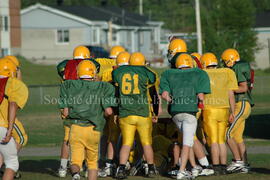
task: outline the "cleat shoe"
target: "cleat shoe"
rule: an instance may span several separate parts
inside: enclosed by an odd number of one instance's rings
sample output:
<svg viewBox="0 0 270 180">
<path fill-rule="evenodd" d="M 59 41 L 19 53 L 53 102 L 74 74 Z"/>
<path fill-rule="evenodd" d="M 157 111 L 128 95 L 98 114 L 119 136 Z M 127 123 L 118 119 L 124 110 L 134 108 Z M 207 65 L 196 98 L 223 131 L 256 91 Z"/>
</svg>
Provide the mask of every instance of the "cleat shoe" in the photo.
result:
<svg viewBox="0 0 270 180">
<path fill-rule="evenodd" d="M 148 164 L 145 162 L 143 162 L 143 171 L 145 176 L 148 177 L 149 175 L 149 171 Z"/>
<path fill-rule="evenodd" d="M 107 177 L 106 171 L 105 173 L 103 170 L 99 170 L 98 173 L 98 177 L 103 178 Z"/>
<path fill-rule="evenodd" d="M 20 179 L 21 178 L 21 174 L 17 171 L 14 176 L 14 179 Z"/>
<path fill-rule="evenodd" d="M 227 166 L 225 165 L 220 165 L 220 173 L 221 175 L 225 175 L 228 174 L 227 171 Z"/>
<path fill-rule="evenodd" d="M 250 172 L 251 166 L 250 168 L 250 164 L 244 164 L 244 167 L 240 170 L 240 174 L 241 173 L 245 174 Z"/>
<path fill-rule="evenodd" d="M 67 169 L 60 167 L 58 171 L 58 176 L 61 178 L 65 178 L 67 173 Z"/>
<path fill-rule="evenodd" d="M 80 176 L 79 173 L 77 173 L 72 176 L 72 180 L 80 180 Z"/>
<path fill-rule="evenodd" d="M 125 168 L 126 171 L 129 171 L 131 168 L 131 164 L 127 161 Z"/>
<path fill-rule="evenodd" d="M 127 177 L 125 169 L 125 165 L 124 167 L 120 166 L 119 166 L 116 171 L 116 173 L 115 178 L 118 179 L 126 179 Z"/>
<path fill-rule="evenodd" d="M 199 174 L 199 176 L 209 176 L 214 174 L 214 171 L 212 167 L 208 166 L 202 166 L 202 170 Z"/>
<path fill-rule="evenodd" d="M 191 173 L 192 171 L 192 177 L 194 178 L 198 177 L 201 172 L 202 172 L 203 168 L 202 167 L 197 165 L 198 166 L 194 166 L 196 167 L 192 168 Z"/>
<path fill-rule="evenodd" d="M 168 172 L 168 175 L 172 177 L 176 177 L 180 167 L 178 166 L 174 167 Z"/>
<path fill-rule="evenodd" d="M 104 170 L 101 170 L 105 172 L 107 176 L 113 176 L 113 164 L 109 163 L 106 163 L 106 166 L 102 169 Z"/>
<path fill-rule="evenodd" d="M 193 178 L 189 172 L 185 171 L 179 171 L 177 175 L 177 180 L 192 180 Z"/>
<path fill-rule="evenodd" d="M 243 161 L 235 161 L 233 160 L 229 166 L 228 166 L 226 170 L 227 170 L 228 173 L 236 173 L 241 172 L 241 169 L 245 167 L 243 166 L 245 166 Z"/>
<path fill-rule="evenodd" d="M 159 174 L 159 173 L 155 166 L 153 165 L 154 166 L 150 166 L 149 169 L 148 173 L 148 177 L 153 178 L 158 176 Z"/>
</svg>

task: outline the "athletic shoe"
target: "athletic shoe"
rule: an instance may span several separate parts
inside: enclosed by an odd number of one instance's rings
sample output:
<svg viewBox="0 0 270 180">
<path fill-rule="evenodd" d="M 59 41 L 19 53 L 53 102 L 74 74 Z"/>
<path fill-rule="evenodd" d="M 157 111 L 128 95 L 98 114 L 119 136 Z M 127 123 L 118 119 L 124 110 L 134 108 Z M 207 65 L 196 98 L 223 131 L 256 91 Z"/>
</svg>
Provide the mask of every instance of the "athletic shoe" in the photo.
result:
<svg viewBox="0 0 270 180">
<path fill-rule="evenodd" d="M 214 171 L 211 166 L 202 166 L 202 170 L 199 174 L 199 176 L 209 176 L 214 174 Z"/>
<path fill-rule="evenodd" d="M 103 178 L 107 177 L 106 171 L 105 173 L 102 169 L 98 171 L 98 177 Z"/>
<path fill-rule="evenodd" d="M 127 170 L 128 172 L 131 168 L 131 165 L 128 160 L 125 167 L 126 172 Z"/>
<path fill-rule="evenodd" d="M 148 173 L 148 177 L 153 178 L 158 176 L 159 174 L 159 173 L 155 166 L 153 164 L 152 168 L 150 165 Z"/>
<path fill-rule="evenodd" d="M 126 179 L 127 177 L 125 169 L 125 167 L 119 166 L 116 171 L 116 173 L 115 178 L 118 179 Z"/>
<path fill-rule="evenodd" d="M 249 173 L 251 168 L 250 165 L 251 164 L 244 164 L 244 166 L 245 167 L 241 168 L 240 173 L 245 173 L 243 174 L 248 173 Z"/>
<path fill-rule="evenodd" d="M 197 165 L 196 167 L 195 165 L 194 169 L 193 167 L 191 171 L 192 175 L 193 178 L 198 177 L 201 172 L 202 172 L 203 168 L 202 167 Z"/>
<path fill-rule="evenodd" d="M 72 176 L 72 180 L 80 180 L 80 176 L 79 173 L 77 173 Z"/>
<path fill-rule="evenodd" d="M 14 179 L 20 179 L 21 178 L 21 174 L 17 171 L 14 176 Z"/>
<path fill-rule="evenodd" d="M 106 163 L 105 167 L 101 170 L 105 173 L 106 173 L 107 176 L 113 176 L 113 164 L 110 163 Z"/>
<path fill-rule="evenodd" d="M 230 173 L 235 173 L 240 172 L 240 171 L 244 166 L 244 162 L 242 161 L 235 161 L 233 160 L 229 166 L 227 168 L 227 172 Z"/>
<path fill-rule="evenodd" d="M 189 180 L 193 179 L 193 178 L 189 172 L 185 171 L 179 171 L 177 175 L 177 180 Z"/>
<path fill-rule="evenodd" d="M 58 171 L 58 176 L 61 178 L 65 178 L 67 173 L 67 169 L 65 168 L 60 167 Z"/>
<path fill-rule="evenodd" d="M 173 167 L 168 173 L 168 175 L 172 177 L 176 177 L 180 167 L 176 166 L 177 167 Z"/>
<path fill-rule="evenodd" d="M 148 165 L 144 160 L 143 164 L 143 168 L 142 166 L 144 174 L 146 177 L 149 175 L 149 170 Z"/>
</svg>

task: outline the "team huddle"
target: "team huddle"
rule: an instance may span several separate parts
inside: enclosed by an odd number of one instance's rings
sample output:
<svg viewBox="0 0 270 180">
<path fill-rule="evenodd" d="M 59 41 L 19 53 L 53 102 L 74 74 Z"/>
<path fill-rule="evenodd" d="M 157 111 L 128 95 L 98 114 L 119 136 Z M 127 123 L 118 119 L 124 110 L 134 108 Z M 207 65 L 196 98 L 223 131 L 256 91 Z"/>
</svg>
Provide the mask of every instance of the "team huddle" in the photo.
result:
<svg viewBox="0 0 270 180">
<path fill-rule="evenodd" d="M 109 58 L 92 58 L 89 49 L 80 45 L 73 50 L 73 59 L 60 62 L 57 66 L 58 73 L 61 78 L 59 105 L 65 133 L 61 152 L 60 167 L 58 171 L 59 177 L 66 177 L 69 167 L 73 180 L 79 180 L 83 174 L 90 180 L 109 176 L 124 180 L 129 175 L 142 175 L 146 177 L 157 177 L 166 171 L 166 175 L 179 179 L 192 179 L 198 176 L 221 175 L 232 173 L 248 173 L 250 169 L 247 157 L 246 147 L 243 140 L 243 134 L 246 120 L 250 114 L 253 103 L 251 95 L 254 74 L 247 62 L 240 60 L 240 56 L 236 49 L 226 49 L 221 56 L 222 61 L 220 63 L 212 52 L 201 55 L 197 53 L 189 54 L 184 40 L 175 38 L 170 41 L 168 48 L 168 60 L 171 68 L 162 73 L 160 77 L 151 68 L 146 65 L 146 60 L 143 54 L 139 52 L 130 54 L 121 46 L 112 47 Z M 0 155 L 0 167 L 5 166 L 3 174 L 3 180 L 9 180 L 19 176 L 18 171 L 19 165 L 17 152 L 27 143 L 27 137 L 22 124 L 16 117 L 17 110 L 23 108 L 28 99 L 28 89 L 21 79 L 20 63 L 15 56 L 7 56 L 0 59 Z M 167 123 L 171 128 L 165 131 L 160 131 L 159 117 L 164 111 L 165 105 L 171 117 Z M 233 160 L 227 164 L 227 144 L 233 155 Z M 160 159 L 172 159 L 165 167 L 160 163 Z"/>
<path fill-rule="evenodd" d="M 241 61 L 236 49 L 226 49 L 221 56 L 222 62 L 218 62 L 216 56 L 212 53 L 206 53 L 201 56 L 197 53 L 188 54 L 185 40 L 175 38 L 170 43 L 168 49 L 168 58 L 171 68 L 162 73 L 161 78 L 151 69 L 147 67 L 144 55 L 139 52 L 129 54 L 122 46 L 115 46 L 111 49 L 110 58 L 90 58 L 90 52 L 85 46 L 79 46 L 74 49 L 72 60 L 65 60 L 57 66 L 58 72 L 62 80 L 60 91 L 60 105 L 61 115 L 64 121 L 65 135 L 62 151 L 59 177 L 65 177 L 67 173 L 68 159 L 68 151 L 70 151 L 70 168 L 73 180 L 80 179 L 82 169 L 87 169 L 86 176 L 90 179 L 109 176 L 124 180 L 129 175 L 137 175 L 140 170 L 145 177 L 157 177 L 160 172 L 159 166 L 155 165 L 156 156 L 159 152 L 157 147 L 153 148 L 157 136 L 166 136 L 165 134 L 154 132 L 159 116 L 162 112 L 161 101 L 165 100 L 173 124 L 178 130 L 171 145 L 171 152 L 166 152 L 164 156 L 170 156 L 174 158 L 167 175 L 180 179 L 190 179 L 202 175 L 221 175 L 229 173 L 248 173 L 250 169 L 247 159 L 246 148 L 243 139 L 243 134 L 245 122 L 249 115 L 253 104 L 251 96 L 253 73 L 248 63 Z M 105 136 L 107 144 L 105 164 L 99 163 L 101 156 L 100 142 Z M 227 143 L 233 155 L 233 160 L 227 165 Z M 137 157 L 140 161 L 141 166 L 134 162 Z M 208 151 L 209 157 L 206 156 L 205 149 Z M 219 66 L 223 62 L 224 68 Z M 141 154 L 135 158 L 135 154 Z"/>
</svg>

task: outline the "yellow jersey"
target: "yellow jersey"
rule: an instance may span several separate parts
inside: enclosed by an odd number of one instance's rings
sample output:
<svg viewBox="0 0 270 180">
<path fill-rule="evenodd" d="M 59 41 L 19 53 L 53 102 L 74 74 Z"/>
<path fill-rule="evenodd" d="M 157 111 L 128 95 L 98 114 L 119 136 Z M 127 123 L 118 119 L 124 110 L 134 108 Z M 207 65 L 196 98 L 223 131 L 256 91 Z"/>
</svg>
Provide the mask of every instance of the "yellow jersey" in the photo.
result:
<svg viewBox="0 0 270 180">
<path fill-rule="evenodd" d="M 95 59 L 100 65 L 100 72 L 98 73 L 98 77 L 102 80 L 100 81 L 108 82 L 112 81 L 112 75 L 113 67 L 116 66 L 116 61 L 115 59 L 103 58 L 97 58 Z"/>
<path fill-rule="evenodd" d="M 28 97 L 28 89 L 26 85 L 21 81 L 15 78 L 9 78 L 6 84 L 5 91 L 5 95 L 7 95 L 8 99 L 4 98 L 0 106 L 0 127 L 8 127 L 8 110 L 9 102 L 16 102 L 17 106 L 22 109 L 25 105 L 27 101 Z"/>
<path fill-rule="evenodd" d="M 234 72 L 231 69 L 227 68 L 220 68 L 216 69 L 205 69 L 210 79 L 211 93 L 205 95 L 204 103 L 205 109 L 210 108 L 228 108 L 230 107 L 229 100 L 229 90 L 237 90 L 238 86 L 236 76 Z"/>
</svg>

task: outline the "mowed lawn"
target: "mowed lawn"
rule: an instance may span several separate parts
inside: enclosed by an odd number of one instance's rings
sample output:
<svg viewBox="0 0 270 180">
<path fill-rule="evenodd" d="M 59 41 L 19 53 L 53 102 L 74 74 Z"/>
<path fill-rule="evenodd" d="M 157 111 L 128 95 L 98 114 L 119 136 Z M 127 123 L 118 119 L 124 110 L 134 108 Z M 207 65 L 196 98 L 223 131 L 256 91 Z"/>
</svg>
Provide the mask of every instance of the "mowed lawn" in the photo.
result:
<svg viewBox="0 0 270 180">
<path fill-rule="evenodd" d="M 58 157 L 22 157 L 20 161 L 20 171 L 22 175 L 22 180 L 55 180 L 60 178 L 57 175 L 57 171 L 59 164 Z M 250 174 L 234 174 L 222 176 L 200 177 L 196 179 L 207 180 L 270 180 L 270 154 L 259 154 L 257 155 L 251 155 L 249 156 L 252 167 L 252 170 Z M 138 176 L 134 177 L 128 177 L 128 179 L 133 180 L 149 179 L 150 178 L 145 178 Z M 172 178 L 169 178 L 160 176 L 154 179 L 161 180 L 168 180 Z M 62 179 L 71 179 L 70 173 L 66 178 Z M 108 180 L 113 178 L 99 178 L 102 179 Z"/>
</svg>

